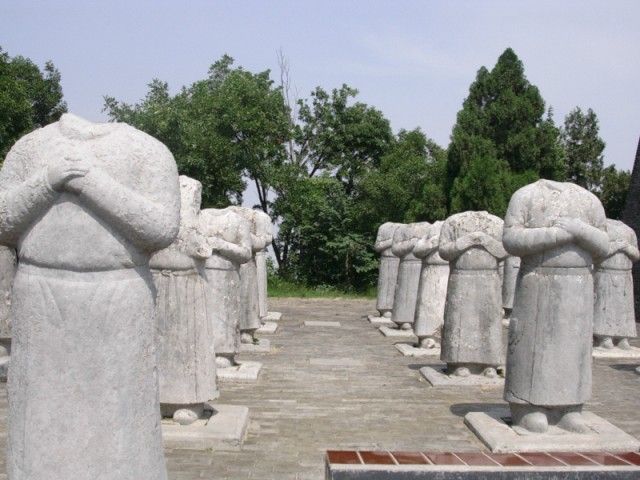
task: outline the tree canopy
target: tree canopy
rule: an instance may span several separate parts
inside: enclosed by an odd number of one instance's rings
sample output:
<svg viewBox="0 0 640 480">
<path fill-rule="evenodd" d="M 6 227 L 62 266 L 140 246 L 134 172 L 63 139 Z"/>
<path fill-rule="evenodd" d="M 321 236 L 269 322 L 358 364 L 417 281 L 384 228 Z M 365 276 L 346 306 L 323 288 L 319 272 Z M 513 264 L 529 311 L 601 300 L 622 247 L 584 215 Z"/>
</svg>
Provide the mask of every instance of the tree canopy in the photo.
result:
<svg viewBox="0 0 640 480">
<path fill-rule="evenodd" d="M 33 130 L 58 120 L 66 110 L 66 104 L 63 100 L 60 73 L 51 61 L 46 62 L 43 71 L 29 59 L 21 56 L 10 57 L 8 53 L 0 47 L 0 158 L 4 159 L 9 149 L 20 137 Z"/>
</svg>

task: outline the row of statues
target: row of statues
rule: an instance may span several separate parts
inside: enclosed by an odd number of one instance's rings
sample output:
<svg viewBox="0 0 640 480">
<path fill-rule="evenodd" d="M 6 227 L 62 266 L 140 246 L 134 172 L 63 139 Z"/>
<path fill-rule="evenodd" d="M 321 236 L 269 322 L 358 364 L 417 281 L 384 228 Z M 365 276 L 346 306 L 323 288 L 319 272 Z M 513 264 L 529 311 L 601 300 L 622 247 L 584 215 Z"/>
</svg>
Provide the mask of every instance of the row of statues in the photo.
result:
<svg viewBox="0 0 640 480">
<path fill-rule="evenodd" d="M 602 348 L 630 348 L 628 339 L 636 335 L 631 267 L 640 257 L 635 232 L 620 221 L 606 219 L 603 207 L 597 197 L 577 185 L 546 180 L 539 180 L 518 190 L 512 197 L 504 220 L 486 212 L 470 211 L 452 215 L 443 222 L 403 224 L 386 223 L 379 228 L 375 248 L 381 254 L 377 306 L 380 316 L 391 319 L 399 329 L 412 330 L 418 338 L 420 348 L 435 348 L 441 337 L 441 358 L 446 364 L 446 374 L 461 377 L 473 375 L 495 378 L 506 359 L 504 398 L 510 403 L 514 425 L 532 432 L 546 432 L 550 423 L 575 433 L 587 431 L 580 413 L 591 392 L 591 358 L 593 344 Z M 506 356 L 502 344 L 502 315 L 509 317 L 509 338 Z"/>
<path fill-rule="evenodd" d="M 95 124 L 66 113 L 59 121 L 24 136 L 11 148 L 0 171 L 0 255 L 2 266 L 0 336 L 11 336 L 11 369 L 8 378 L 9 402 L 7 468 L 9 480 L 80 478 L 166 480 L 161 433 L 161 414 L 184 426 L 206 415 L 207 402 L 217 397 L 216 369 L 233 367 L 241 342 L 252 343 L 267 311 L 265 250 L 272 240 L 270 217 L 262 212 L 242 207 L 201 210 L 202 184 L 188 176 L 179 177 L 173 156 L 161 142 L 123 123 Z"/>
</svg>

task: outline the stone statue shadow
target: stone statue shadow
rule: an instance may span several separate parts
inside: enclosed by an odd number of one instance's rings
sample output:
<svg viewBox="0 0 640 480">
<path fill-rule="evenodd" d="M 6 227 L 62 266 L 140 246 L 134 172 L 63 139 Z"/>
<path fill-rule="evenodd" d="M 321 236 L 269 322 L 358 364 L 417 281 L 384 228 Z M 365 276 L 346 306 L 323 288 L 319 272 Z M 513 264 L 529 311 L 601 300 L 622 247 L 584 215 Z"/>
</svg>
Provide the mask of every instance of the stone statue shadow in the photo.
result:
<svg viewBox="0 0 640 480">
<path fill-rule="evenodd" d="M 636 373 L 638 367 L 638 363 L 632 363 L 628 364 L 613 364 L 608 366 L 611 368 L 620 371 L 624 371 L 629 372 Z"/>
</svg>

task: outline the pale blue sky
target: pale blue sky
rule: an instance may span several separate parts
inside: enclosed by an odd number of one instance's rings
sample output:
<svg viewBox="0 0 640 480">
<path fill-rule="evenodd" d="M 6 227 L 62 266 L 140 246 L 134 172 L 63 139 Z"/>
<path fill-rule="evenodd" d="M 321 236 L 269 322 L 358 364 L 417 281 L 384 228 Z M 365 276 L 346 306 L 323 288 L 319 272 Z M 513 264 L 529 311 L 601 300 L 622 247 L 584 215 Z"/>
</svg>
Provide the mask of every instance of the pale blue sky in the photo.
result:
<svg viewBox="0 0 640 480">
<path fill-rule="evenodd" d="M 281 48 L 290 61 L 292 79 L 299 96 L 306 96 L 316 84 L 328 89 L 347 83 L 361 90 L 360 99 L 381 109 L 396 129 L 419 127 L 445 147 L 458 111 L 479 66 L 493 66 L 500 53 L 510 45 L 523 60 L 529 80 L 538 86 L 548 105 L 553 106 L 558 124 L 575 105 L 594 108 L 601 121 L 601 134 L 607 144 L 605 162 L 631 169 L 640 130 L 640 1 L 400 1 L 215 1 L 121 0 L 84 1 L 58 0 L 1 0 L 0 5 L 0 45 L 12 55 L 22 54 L 41 64 L 51 58 L 62 73 L 64 92 L 70 111 L 94 120 L 102 120 L 102 96 L 108 94 L 133 103 L 146 93 L 146 84 L 155 77 L 168 81 L 173 89 L 204 77 L 210 64 L 226 52 L 247 68 L 254 71 L 270 68 L 277 74 L 277 51 Z"/>
</svg>

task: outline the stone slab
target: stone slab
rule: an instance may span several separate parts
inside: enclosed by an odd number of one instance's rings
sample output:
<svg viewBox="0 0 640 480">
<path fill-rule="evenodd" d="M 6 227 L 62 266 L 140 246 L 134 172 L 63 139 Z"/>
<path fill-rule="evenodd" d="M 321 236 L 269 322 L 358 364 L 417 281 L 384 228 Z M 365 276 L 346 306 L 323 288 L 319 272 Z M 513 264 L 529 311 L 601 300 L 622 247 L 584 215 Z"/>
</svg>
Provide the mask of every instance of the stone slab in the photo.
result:
<svg viewBox="0 0 640 480">
<path fill-rule="evenodd" d="M 372 315 L 368 315 L 368 321 L 372 324 L 378 326 L 392 326 L 396 324 L 388 317 L 383 317 Z"/>
<path fill-rule="evenodd" d="M 364 365 L 364 363 L 360 360 L 352 358 L 310 358 L 309 361 L 310 365 L 317 366 L 355 367 Z"/>
<path fill-rule="evenodd" d="M 274 322 L 264 322 L 261 327 L 256 330 L 256 333 L 261 334 L 275 334 L 278 329 L 278 324 Z"/>
<path fill-rule="evenodd" d="M 511 416 L 508 408 L 487 412 L 472 412 L 465 415 L 464 424 L 493 452 L 501 453 L 546 451 L 553 452 L 574 452 L 585 451 L 589 452 L 606 451 L 610 452 L 631 451 L 637 451 L 640 447 L 640 441 L 623 431 L 604 419 L 591 412 L 584 412 L 583 416 L 589 427 L 593 430 L 593 434 L 582 434 L 572 433 L 552 426 L 546 434 L 519 434 L 504 421 Z"/>
<path fill-rule="evenodd" d="M 404 330 L 396 328 L 391 328 L 387 326 L 382 326 L 378 329 L 384 336 L 388 337 L 408 339 L 417 339 L 414 334 L 412 330 Z"/>
<path fill-rule="evenodd" d="M 337 321 L 316 321 L 308 320 L 304 322 L 304 326 L 326 327 L 335 328 L 341 327 L 341 323 Z"/>
<path fill-rule="evenodd" d="M 240 450 L 246 436 L 249 420 L 249 410 L 247 406 L 225 405 L 209 405 L 214 414 L 208 419 L 196 421 L 192 424 L 185 426 L 179 425 L 168 419 L 162 419 L 162 427 L 163 441 L 165 448 L 179 449 L 220 451 L 227 450 Z"/>
<path fill-rule="evenodd" d="M 593 358 L 616 359 L 640 359 L 640 348 L 634 347 L 629 348 L 631 349 L 622 349 L 618 348 L 606 349 L 594 347 L 592 352 Z"/>
<path fill-rule="evenodd" d="M 263 317 L 263 320 L 266 321 L 276 322 L 281 320 L 282 316 L 282 313 L 280 312 L 273 311 L 269 311 L 265 317 Z"/>
<path fill-rule="evenodd" d="M 418 357 L 431 356 L 439 358 L 440 356 L 441 350 L 439 346 L 434 348 L 427 349 L 423 348 L 419 348 L 411 344 L 403 343 L 396 343 L 395 347 L 403 356 L 412 357 Z"/>
<path fill-rule="evenodd" d="M 241 382 L 254 382 L 258 380 L 259 374 L 262 368 L 262 363 L 254 361 L 242 361 L 236 366 L 225 368 L 217 368 L 217 377 L 220 381 Z"/>
<path fill-rule="evenodd" d="M 259 338 L 257 343 L 250 344 L 248 343 L 240 343 L 240 352 L 245 353 L 268 353 L 271 351 L 271 347 L 270 340 L 265 338 Z"/>
<path fill-rule="evenodd" d="M 471 375 L 467 377 L 450 376 L 444 373 L 446 367 L 444 365 L 431 367 L 427 366 L 420 368 L 419 372 L 433 387 L 450 386 L 459 386 L 468 387 L 477 386 L 500 387 L 504 387 L 504 378 L 500 376 L 493 378 L 489 378 L 482 375 Z"/>
</svg>

